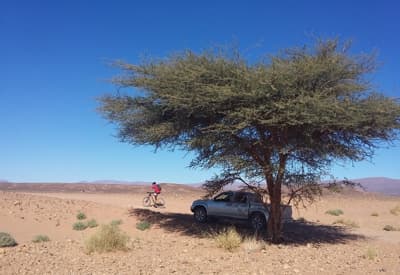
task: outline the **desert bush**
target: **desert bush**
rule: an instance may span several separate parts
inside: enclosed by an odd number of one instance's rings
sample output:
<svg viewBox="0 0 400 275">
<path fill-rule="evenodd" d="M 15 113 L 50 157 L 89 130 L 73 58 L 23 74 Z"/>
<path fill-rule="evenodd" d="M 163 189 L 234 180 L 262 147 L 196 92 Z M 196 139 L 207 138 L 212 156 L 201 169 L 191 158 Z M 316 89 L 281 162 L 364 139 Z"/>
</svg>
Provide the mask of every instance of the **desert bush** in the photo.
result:
<svg viewBox="0 0 400 275">
<path fill-rule="evenodd" d="M 214 240 L 216 241 L 218 247 L 223 248 L 229 251 L 232 251 L 240 246 L 242 239 L 238 232 L 237 232 L 235 228 L 231 227 L 227 229 L 226 229 L 219 233 L 214 236 Z"/>
<path fill-rule="evenodd" d="M 85 230 L 88 226 L 87 223 L 81 222 L 80 221 L 73 224 L 73 229 L 79 231 Z"/>
<path fill-rule="evenodd" d="M 398 216 L 400 213 L 400 205 L 397 205 L 397 206 L 391 209 L 390 212 L 392 214 Z"/>
<path fill-rule="evenodd" d="M 86 215 L 82 212 L 78 212 L 78 214 L 76 216 L 77 219 L 80 220 L 86 219 Z"/>
<path fill-rule="evenodd" d="M 34 237 L 32 241 L 33 242 L 35 243 L 44 242 L 50 241 L 49 237 L 45 235 L 38 235 Z"/>
<path fill-rule="evenodd" d="M 143 231 L 149 229 L 151 227 L 151 223 L 147 221 L 142 221 L 136 224 L 136 228 Z"/>
<path fill-rule="evenodd" d="M 248 237 L 244 239 L 242 243 L 242 248 L 243 246 L 244 250 L 248 252 L 259 251 L 265 248 L 265 243 L 262 241 L 258 240 L 254 237 Z"/>
<path fill-rule="evenodd" d="M 391 225 L 385 225 L 383 229 L 383 230 L 388 231 L 400 231 L 400 228 L 395 227 Z"/>
<path fill-rule="evenodd" d="M 105 252 L 117 251 L 118 250 L 124 251 L 128 250 L 127 245 L 129 241 L 129 238 L 127 234 L 121 231 L 119 227 L 114 225 L 108 224 L 110 225 L 102 225 L 96 233 L 90 237 L 85 241 L 85 248 L 87 253 L 98 252 L 100 253 Z"/>
<path fill-rule="evenodd" d="M 335 216 L 338 216 L 344 214 L 344 212 L 340 209 L 336 209 L 332 210 L 329 210 L 324 213 L 327 214 Z"/>
<path fill-rule="evenodd" d="M 112 220 L 110 224 L 113 225 L 117 226 L 122 224 L 122 220 L 120 219 L 118 220 Z"/>
<path fill-rule="evenodd" d="M 363 256 L 365 258 L 371 260 L 375 259 L 377 257 L 377 253 L 375 249 L 370 247 L 369 247 L 366 252 Z"/>
<path fill-rule="evenodd" d="M 338 219 L 333 222 L 333 224 L 340 224 L 350 227 L 355 228 L 359 228 L 359 226 L 355 221 L 342 219 Z"/>
<path fill-rule="evenodd" d="M 16 246 L 17 244 L 17 243 L 13 237 L 9 234 L 4 232 L 0 232 L 0 247 L 7 247 Z"/>
<path fill-rule="evenodd" d="M 374 213 L 371 213 L 371 217 L 372 216 L 376 217 L 380 215 L 376 212 L 372 212 Z"/>
<path fill-rule="evenodd" d="M 92 220 L 87 221 L 87 227 L 92 228 L 97 227 L 98 225 L 97 221 L 94 219 L 90 219 Z"/>
</svg>

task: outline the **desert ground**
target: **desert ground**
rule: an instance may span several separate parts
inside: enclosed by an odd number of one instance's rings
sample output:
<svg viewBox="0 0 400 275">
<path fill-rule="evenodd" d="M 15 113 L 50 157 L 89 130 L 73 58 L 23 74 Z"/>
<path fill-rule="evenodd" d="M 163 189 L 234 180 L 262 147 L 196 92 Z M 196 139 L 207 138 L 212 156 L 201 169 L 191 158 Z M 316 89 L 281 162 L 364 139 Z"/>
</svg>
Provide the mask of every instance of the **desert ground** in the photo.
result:
<svg viewBox="0 0 400 275">
<path fill-rule="evenodd" d="M 190 207 L 192 201 L 203 196 L 202 189 L 182 185 L 164 184 L 162 196 L 167 200 L 165 208 L 146 208 L 142 206 L 142 199 L 147 191 L 151 191 L 149 186 L 77 184 L 0 184 L 0 232 L 8 232 L 19 242 L 17 246 L 0 248 L 0 274 L 400 274 L 400 231 L 388 231 L 382 230 L 387 224 L 400 229 L 400 217 L 390 211 L 400 204 L 400 197 L 390 197 L 362 192 L 352 192 L 344 194 L 326 193 L 313 205 L 293 211 L 293 221 L 284 225 L 284 243 L 273 246 L 259 237 L 257 241 L 247 224 L 232 224 L 228 221 L 212 221 L 206 224 L 197 224 L 193 219 Z M 84 212 L 88 219 L 95 219 L 99 225 L 109 223 L 114 220 L 122 220 L 120 228 L 130 236 L 128 251 L 88 254 L 85 250 L 85 240 L 100 228 L 88 228 L 82 231 L 73 230 L 73 225 L 77 220 L 77 212 Z M 219 247 L 213 235 L 221 229 L 233 225 L 245 239 L 239 247 L 231 251 Z M 50 242 L 33 243 L 32 239 L 39 234 L 49 236 Z M 142 221 L 148 221 L 151 225 L 150 229 L 140 230 L 135 226 Z M 324 212 L 338 208 L 344 212 L 339 216 L 328 215 Z M 339 219 L 349 221 L 347 225 L 336 223 Z"/>
</svg>

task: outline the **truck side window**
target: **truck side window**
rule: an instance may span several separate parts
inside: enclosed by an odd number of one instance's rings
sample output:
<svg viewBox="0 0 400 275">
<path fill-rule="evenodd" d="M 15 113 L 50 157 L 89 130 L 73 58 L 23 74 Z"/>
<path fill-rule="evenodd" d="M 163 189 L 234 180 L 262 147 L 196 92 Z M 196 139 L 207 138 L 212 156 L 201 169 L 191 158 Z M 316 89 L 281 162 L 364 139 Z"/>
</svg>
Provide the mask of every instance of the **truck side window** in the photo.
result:
<svg viewBox="0 0 400 275">
<path fill-rule="evenodd" d="M 229 202 L 232 195 L 232 193 L 223 193 L 214 198 L 215 201 L 218 201 Z"/>
<path fill-rule="evenodd" d="M 241 193 L 237 193 L 234 199 L 234 202 L 241 203 L 246 203 L 247 199 L 246 194 Z"/>
</svg>

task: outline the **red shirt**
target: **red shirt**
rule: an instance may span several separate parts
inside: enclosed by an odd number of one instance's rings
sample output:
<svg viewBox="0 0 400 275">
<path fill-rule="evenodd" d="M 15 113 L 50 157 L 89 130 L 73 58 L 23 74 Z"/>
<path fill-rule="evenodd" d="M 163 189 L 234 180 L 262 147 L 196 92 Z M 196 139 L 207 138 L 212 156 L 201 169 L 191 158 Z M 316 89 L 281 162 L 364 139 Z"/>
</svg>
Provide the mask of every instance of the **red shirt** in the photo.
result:
<svg viewBox="0 0 400 275">
<path fill-rule="evenodd" d="M 153 184 L 152 187 L 153 191 L 157 194 L 160 194 L 161 190 L 159 188 L 157 184 Z"/>
</svg>

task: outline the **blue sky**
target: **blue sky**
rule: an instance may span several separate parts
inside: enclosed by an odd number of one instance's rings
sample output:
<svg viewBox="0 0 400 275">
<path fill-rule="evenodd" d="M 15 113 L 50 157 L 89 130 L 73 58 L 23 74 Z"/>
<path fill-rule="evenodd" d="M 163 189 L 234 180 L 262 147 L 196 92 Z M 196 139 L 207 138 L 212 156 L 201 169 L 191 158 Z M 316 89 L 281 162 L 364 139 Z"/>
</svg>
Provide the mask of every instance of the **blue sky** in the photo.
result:
<svg viewBox="0 0 400 275">
<path fill-rule="evenodd" d="M 104 179 L 190 183 L 201 182 L 211 177 L 217 170 L 194 170 L 187 167 L 193 155 L 182 152 L 155 151 L 150 147 L 134 147 L 121 143 L 114 136 L 116 129 L 96 113 L 96 96 L 117 91 L 107 80 L 118 74 L 117 70 L 106 65 L 108 60 L 121 59 L 133 63 L 138 62 L 143 54 L 161 58 L 173 52 L 189 48 L 198 51 L 216 44 L 238 42 L 249 60 L 255 59 L 263 53 L 275 53 L 282 48 L 312 43 L 314 37 L 339 37 L 353 40 L 353 53 L 377 51 L 380 68 L 372 77 L 375 86 L 389 96 L 400 97 L 400 21 L 398 1 L 200 1 L 35 1 L 1 0 L 0 5 L 0 179 L 19 182 L 71 182 Z M 393 147 L 377 150 L 373 162 L 347 163 L 343 166 L 332 166 L 332 174 L 339 178 L 357 178 L 375 176 L 399 178 L 400 143 L 396 142 Z"/>
</svg>

